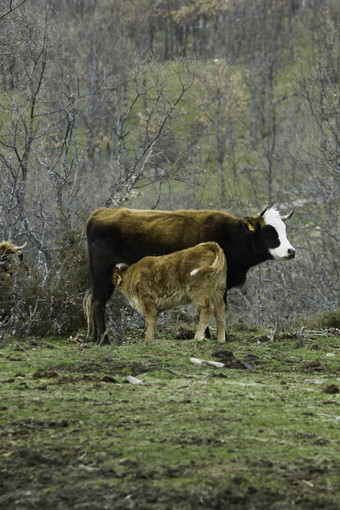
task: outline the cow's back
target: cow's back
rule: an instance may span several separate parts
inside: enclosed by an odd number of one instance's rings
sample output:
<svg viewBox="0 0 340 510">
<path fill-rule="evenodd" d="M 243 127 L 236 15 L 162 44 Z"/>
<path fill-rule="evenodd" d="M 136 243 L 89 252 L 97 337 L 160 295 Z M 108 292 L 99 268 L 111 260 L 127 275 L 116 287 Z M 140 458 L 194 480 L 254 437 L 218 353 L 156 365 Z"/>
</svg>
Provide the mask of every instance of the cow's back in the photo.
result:
<svg viewBox="0 0 340 510">
<path fill-rule="evenodd" d="M 148 255 L 162 255 L 190 247 L 206 241 L 219 241 L 219 231 L 223 232 L 224 238 L 226 234 L 226 226 L 236 222 L 236 218 L 223 212 L 210 210 L 183 210 L 171 211 L 137 210 L 117 207 L 109 209 L 98 209 L 91 214 L 87 226 L 87 233 L 89 245 L 104 245 L 102 251 L 109 251 L 114 259 L 114 263 L 119 262 L 133 263 Z"/>
</svg>

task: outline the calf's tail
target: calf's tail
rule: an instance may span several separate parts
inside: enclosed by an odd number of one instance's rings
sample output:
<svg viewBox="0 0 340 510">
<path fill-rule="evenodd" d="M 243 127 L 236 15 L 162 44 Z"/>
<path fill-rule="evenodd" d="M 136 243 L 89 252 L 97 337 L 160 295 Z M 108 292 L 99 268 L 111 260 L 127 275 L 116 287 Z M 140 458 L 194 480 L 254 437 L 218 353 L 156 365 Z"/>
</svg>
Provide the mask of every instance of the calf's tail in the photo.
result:
<svg viewBox="0 0 340 510">
<path fill-rule="evenodd" d="M 212 249 L 215 253 L 215 259 L 211 266 L 205 266 L 199 267 L 195 269 L 190 272 L 191 276 L 199 275 L 199 277 L 203 277 L 218 273 L 222 271 L 226 271 L 226 259 L 223 250 L 216 244 Z"/>
</svg>

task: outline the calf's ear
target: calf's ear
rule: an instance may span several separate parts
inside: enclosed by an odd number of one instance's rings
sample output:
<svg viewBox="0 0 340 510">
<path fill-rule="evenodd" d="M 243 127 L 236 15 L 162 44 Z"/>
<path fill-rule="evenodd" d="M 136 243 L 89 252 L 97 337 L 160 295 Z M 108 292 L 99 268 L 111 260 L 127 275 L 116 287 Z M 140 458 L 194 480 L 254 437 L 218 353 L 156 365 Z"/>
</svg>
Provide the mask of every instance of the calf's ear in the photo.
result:
<svg viewBox="0 0 340 510">
<path fill-rule="evenodd" d="M 119 286 L 120 285 L 122 280 L 121 276 L 117 273 L 114 273 L 113 276 L 113 282 L 115 286 Z"/>
<path fill-rule="evenodd" d="M 115 286 L 119 286 L 122 280 L 122 278 L 120 272 L 120 268 L 119 270 L 116 266 L 113 271 L 113 274 L 112 279 Z"/>
</svg>

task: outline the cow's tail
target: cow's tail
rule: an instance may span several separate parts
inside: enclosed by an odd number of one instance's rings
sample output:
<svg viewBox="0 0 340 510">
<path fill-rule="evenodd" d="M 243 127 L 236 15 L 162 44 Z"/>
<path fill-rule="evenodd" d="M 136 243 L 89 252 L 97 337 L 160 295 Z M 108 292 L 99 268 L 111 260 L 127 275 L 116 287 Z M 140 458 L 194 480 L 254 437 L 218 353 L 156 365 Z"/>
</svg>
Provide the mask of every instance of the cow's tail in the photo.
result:
<svg viewBox="0 0 340 510">
<path fill-rule="evenodd" d="M 90 336 L 94 329 L 94 319 L 93 310 L 92 293 L 90 289 L 87 289 L 85 293 L 83 300 L 83 309 L 85 318 L 87 321 L 87 337 L 91 337 Z"/>
<path fill-rule="evenodd" d="M 226 271 L 226 259 L 223 251 L 217 243 L 213 243 L 210 249 L 215 252 L 215 259 L 211 266 L 204 266 L 196 268 L 190 272 L 191 276 L 196 276 L 196 275 L 200 278 L 208 277 L 214 274 Z"/>
</svg>

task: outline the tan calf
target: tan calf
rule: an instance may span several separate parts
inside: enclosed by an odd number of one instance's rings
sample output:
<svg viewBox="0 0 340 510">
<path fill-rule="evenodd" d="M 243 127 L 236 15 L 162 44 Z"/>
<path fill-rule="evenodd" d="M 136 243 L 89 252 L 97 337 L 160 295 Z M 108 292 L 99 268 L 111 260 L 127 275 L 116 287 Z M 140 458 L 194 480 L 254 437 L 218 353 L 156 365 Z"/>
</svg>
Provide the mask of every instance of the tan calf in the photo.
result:
<svg viewBox="0 0 340 510">
<path fill-rule="evenodd" d="M 160 312 L 181 305 L 194 303 L 198 310 L 200 316 L 199 325 L 195 335 L 195 339 L 203 339 L 205 331 L 209 324 L 212 313 L 214 312 L 217 324 L 217 338 L 219 342 L 225 342 L 226 316 L 226 308 L 224 300 L 224 296 L 226 289 L 226 276 L 227 266 L 224 252 L 216 242 L 205 242 L 184 250 L 161 256 L 147 256 L 130 266 L 123 264 L 117 264 L 113 271 L 113 282 L 127 298 L 132 306 L 145 316 L 146 324 L 146 332 L 145 341 L 153 340 L 156 320 Z"/>
</svg>

